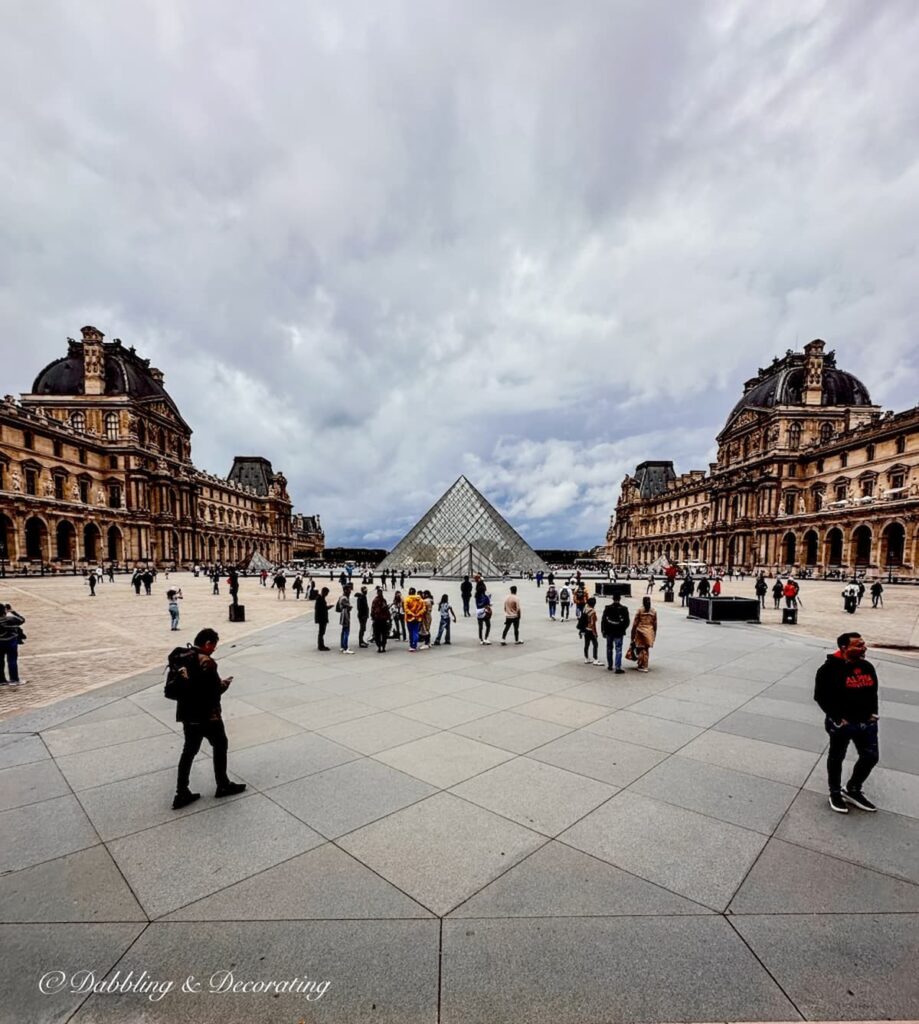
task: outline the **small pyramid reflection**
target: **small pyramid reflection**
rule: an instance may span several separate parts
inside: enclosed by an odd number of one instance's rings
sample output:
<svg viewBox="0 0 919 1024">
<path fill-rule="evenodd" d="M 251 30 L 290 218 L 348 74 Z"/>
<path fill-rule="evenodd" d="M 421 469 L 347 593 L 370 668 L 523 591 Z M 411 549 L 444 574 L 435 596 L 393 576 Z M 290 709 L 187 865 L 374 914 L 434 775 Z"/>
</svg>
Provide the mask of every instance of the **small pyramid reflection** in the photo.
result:
<svg viewBox="0 0 919 1024">
<path fill-rule="evenodd" d="M 429 573 L 436 569 L 437 576 L 458 577 L 479 573 L 484 577 L 500 576 L 504 572 L 548 570 L 546 564 L 465 476 L 460 476 L 456 481 L 394 548 L 380 564 L 379 569 L 407 569 L 414 572 Z"/>
</svg>

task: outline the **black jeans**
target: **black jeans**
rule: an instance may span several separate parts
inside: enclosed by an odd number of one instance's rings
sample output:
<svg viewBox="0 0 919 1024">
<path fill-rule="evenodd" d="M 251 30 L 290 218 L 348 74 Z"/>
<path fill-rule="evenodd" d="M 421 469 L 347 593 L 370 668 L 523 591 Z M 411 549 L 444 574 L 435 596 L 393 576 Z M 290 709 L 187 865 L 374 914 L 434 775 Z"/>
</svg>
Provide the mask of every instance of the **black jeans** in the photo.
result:
<svg viewBox="0 0 919 1024">
<path fill-rule="evenodd" d="M 181 793 L 188 790 L 192 764 L 200 749 L 203 740 L 207 739 L 212 748 L 214 773 L 218 788 L 227 785 L 229 781 L 227 774 L 227 759 L 228 743 L 223 721 L 218 720 L 202 723 L 184 723 L 185 742 L 178 766 L 177 792 Z"/>
<path fill-rule="evenodd" d="M 854 744 L 859 755 L 846 788 L 854 791 L 860 791 L 862 786 L 879 759 L 878 722 L 848 723 L 844 726 L 837 726 L 827 717 L 824 726 L 830 737 L 830 742 L 827 763 L 829 789 L 831 793 L 841 793 L 841 776 L 844 759 L 850 741 Z"/>
<path fill-rule="evenodd" d="M 470 597 L 463 596 L 462 600 L 463 610 L 464 617 L 470 617 Z"/>
<path fill-rule="evenodd" d="M 322 622 L 318 624 L 318 629 L 317 646 L 319 650 L 326 646 L 325 641 L 325 635 L 328 623 L 326 622 Z"/>
<path fill-rule="evenodd" d="M 491 617 L 477 618 L 478 637 L 480 641 L 488 639 L 491 627 Z"/>
<path fill-rule="evenodd" d="M 372 626 L 374 643 L 381 652 L 386 649 L 386 645 L 389 634 L 390 623 L 389 620 L 373 620 Z"/>
<path fill-rule="evenodd" d="M 358 618 L 359 626 L 359 645 L 363 645 L 365 642 L 365 636 L 367 625 L 367 618 Z"/>
<path fill-rule="evenodd" d="M 513 629 L 514 637 L 515 642 L 519 640 L 519 636 L 520 616 L 514 617 L 506 618 L 502 636 L 502 640 L 506 639 L 511 629 Z"/>
<path fill-rule="evenodd" d="M 583 636 L 584 636 L 584 656 L 586 660 L 590 658 L 589 652 L 592 646 L 592 656 L 594 661 L 598 660 L 598 640 L 597 635 L 585 629 Z"/>
</svg>

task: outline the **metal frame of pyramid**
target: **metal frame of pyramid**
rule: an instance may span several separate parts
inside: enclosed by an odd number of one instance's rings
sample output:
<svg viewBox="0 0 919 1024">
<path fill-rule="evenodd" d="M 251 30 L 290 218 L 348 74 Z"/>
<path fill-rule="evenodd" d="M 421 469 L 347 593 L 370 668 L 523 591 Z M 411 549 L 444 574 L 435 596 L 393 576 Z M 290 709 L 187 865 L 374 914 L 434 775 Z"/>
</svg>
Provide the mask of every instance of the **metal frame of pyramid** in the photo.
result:
<svg viewBox="0 0 919 1024">
<path fill-rule="evenodd" d="M 505 571 L 547 571 L 545 563 L 465 476 L 460 476 L 455 482 L 400 541 L 379 565 L 380 569 L 405 569 L 418 572 L 436 571 L 438 576 L 457 577 L 479 573 L 493 578 Z"/>
</svg>

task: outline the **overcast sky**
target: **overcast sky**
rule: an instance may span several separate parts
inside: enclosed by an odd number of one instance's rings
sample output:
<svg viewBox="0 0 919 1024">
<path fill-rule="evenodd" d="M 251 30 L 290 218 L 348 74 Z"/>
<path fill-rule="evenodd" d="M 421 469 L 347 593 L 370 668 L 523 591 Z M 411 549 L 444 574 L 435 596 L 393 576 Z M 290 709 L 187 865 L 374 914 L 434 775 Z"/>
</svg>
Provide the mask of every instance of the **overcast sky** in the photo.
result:
<svg viewBox="0 0 919 1024">
<path fill-rule="evenodd" d="M 297 509 L 321 514 L 328 542 L 392 545 L 461 472 L 466 474 L 537 548 L 602 543 L 623 475 L 645 458 L 673 458 L 678 472 L 708 466 L 715 436 L 749 376 L 783 351 L 821 336 L 885 409 L 912 406 L 919 395 L 917 304 L 919 217 L 919 5 L 913 0 L 849 0 L 730 3 L 512 0 L 305 2 L 8 0 L 0 9 L 0 315 L 4 335 L 2 393 L 28 391 L 36 373 L 88 322 L 152 358 L 192 429 L 195 464 L 225 475 L 235 453 L 264 455 L 287 474 Z"/>
</svg>

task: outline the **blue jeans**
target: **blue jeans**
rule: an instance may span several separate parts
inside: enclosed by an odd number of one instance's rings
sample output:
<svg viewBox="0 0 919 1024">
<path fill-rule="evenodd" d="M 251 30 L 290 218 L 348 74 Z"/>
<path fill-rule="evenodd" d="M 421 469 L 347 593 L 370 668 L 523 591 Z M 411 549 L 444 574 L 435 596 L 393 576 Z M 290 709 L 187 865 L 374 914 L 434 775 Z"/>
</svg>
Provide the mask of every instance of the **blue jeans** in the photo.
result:
<svg viewBox="0 0 919 1024">
<path fill-rule="evenodd" d="M 448 617 L 447 619 L 441 619 L 435 643 L 441 643 L 441 638 L 445 633 L 445 641 L 447 644 L 451 643 L 450 634 L 451 621 Z"/>
<path fill-rule="evenodd" d="M 606 636 L 607 664 L 609 669 L 614 668 L 614 648 L 615 650 L 615 669 L 621 669 L 622 663 L 622 659 L 623 637 Z"/>
<path fill-rule="evenodd" d="M 847 788 L 855 792 L 859 791 L 879 759 L 878 725 L 876 721 L 859 723 L 848 723 L 844 726 L 837 726 L 828 716 L 825 721 L 825 727 L 830 737 L 827 766 L 829 789 L 830 793 L 841 793 L 841 778 L 844 759 L 850 741 L 854 744 L 859 755 L 858 759 L 853 769 Z"/>
<path fill-rule="evenodd" d="M 548 604 L 548 611 L 550 619 L 555 619 L 556 613 L 556 602 L 550 601 Z"/>
<path fill-rule="evenodd" d="M 348 648 L 350 632 L 350 626 L 342 626 L 340 645 L 342 650 L 346 650 Z"/>
<path fill-rule="evenodd" d="M 418 621 L 409 621 L 407 625 L 409 637 L 410 649 L 417 650 L 421 623 Z"/>
<path fill-rule="evenodd" d="M 0 642 L 0 679 L 6 681 L 5 668 L 8 664 L 9 681 L 14 682 L 19 682 L 18 665 L 18 649 L 19 643 L 17 639 Z"/>
<path fill-rule="evenodd" d="M 179 611 L 170 611 L 171 621 L 171 630 L 177 630 L 179 625 Z"/>
</svg>

